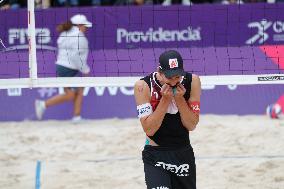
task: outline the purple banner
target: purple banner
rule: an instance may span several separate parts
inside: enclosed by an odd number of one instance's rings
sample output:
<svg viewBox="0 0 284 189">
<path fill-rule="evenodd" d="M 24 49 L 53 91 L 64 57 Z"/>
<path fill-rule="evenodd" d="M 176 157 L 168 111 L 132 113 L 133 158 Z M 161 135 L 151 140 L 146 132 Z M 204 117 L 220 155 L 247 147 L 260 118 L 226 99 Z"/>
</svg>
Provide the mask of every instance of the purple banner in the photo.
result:
<svg viewBox="0 0 284 189">
<path fill-rule="evenodd" d="M 158 64 L 158 56 L 166 49 L 178 49 L 183 56 L 186 70 L 201 75 L 216 75 L 273 74 L 284 73 L 284 13 L 284 4 L 246 4 L 237 6 L 213 5 L 176 6 L 163 7 L 159 6 L 123 7 L 62 8 L 44 10 L 40 9 L 36 10 L 36 30 L 38 73 L 38 77 L 50 77 L 55 76 L 55 63 L 57 52 L 56 41 L 59 34 L 55 31 L 57 25 L 68 20 L 72 16 L 77 13 L 84 14 L 94 25 L 86 34 L 89 41 L 90 51 L 88 62 L 91 68 L 91 76 L 142 76 L 155 70 Z M 282 85 L 269 85 L 264 86 L 240 86 L 235 87 L 220 86 L 204 90 L 202 96 L 202 113 L 235 114 L 263 114 L 267 105 L 276 101 L 283 93 L 284 89 Z M 21 78 L 28 77 L 28 63 L 27 10 L 14 11 L 1 9 L 0 14 L 0 79 L 7 78 Z M 132 88 L 95 88 L 85 89 L 85 95 L 82 115 L 86 118 L 132 117 L 136 114 Z M 0 90 L 0 120 L 14 120 L 35 119 L 33 104 L 35 99 L 45 99 L 58 93 L 58 89 L 53 88 L 47 89 Z M 49 108 L 46 113 L 44 119 L 69 119 L 72 114 L 72 103 Z"/>
<path fill-rule="evenodd" d="M 284 4 L 263 4 L 247 4 L 239 6 L 211 5 L 177 6 L 164 7 L 156 6 L 126 7 L 69 8 L 36 10 L 36 27 L 38 70 L 39 77 L 46 77 L 55 76 L 54 64 L 56 57 L 56 41 L 59 34 L 56 30 L 57 25 L 68 20 L 73 15 L 77 13 L 85 14 L 94 26 L 86 33 L 90 46 L 90 53 L 88 61 L 92 70 L 92 76 L 128 76 L 143 75 L 153 70 L 157 65 L 157 60 L 161 52 L 167 48 L 178 49 L 182 54 L 185 60 L 185 66 L 187 70 L 201 75 L 218 75 L 278 73 L 283 73 L 284 67 L 283 49 L 284 37 L 284 16 L 283 12 Z M 28 57 L 27 50 L 28 46 L 27 31 L 27 10 L 18 11 L 0 11 L 0 37 L 6 49 L 0 43 L 0 78 L 11 78 L 28 77 Z"/>
<path fill-rule="evenodd" d="M 76 8 L 39 9 L 35 11 L 36 19 L 36 34 L 38 44 L 56 47 L 56 39 L 58 35 L 55 28 L 59 24 L 66 21 L 72 16 L 77 13 L 85 14 L 92 23 L 94 27 L 89 31 L 88 36 L 90 41 L 91 49 L 110 49 L 125 48 L 129 49 L 138 48 L 155 48 L 168 47 L 175 48 L 184 47 L 231 46 L 260 45 L 268 44 L 272 45 L 283 44 L 284 40 L 284 15 L 282 12 L 284 8 L 284 4 L 259 4 L 229 5 L 205 5 L 183 6 L 143 6 Z M 20 45 L 27 44 L 27 10 L 23 9 L 18 11 L 4 10 L 0 10 L 0 21 L 1 25 L 0 32 L 1 39 L 9 46 Z"/>
</svg>

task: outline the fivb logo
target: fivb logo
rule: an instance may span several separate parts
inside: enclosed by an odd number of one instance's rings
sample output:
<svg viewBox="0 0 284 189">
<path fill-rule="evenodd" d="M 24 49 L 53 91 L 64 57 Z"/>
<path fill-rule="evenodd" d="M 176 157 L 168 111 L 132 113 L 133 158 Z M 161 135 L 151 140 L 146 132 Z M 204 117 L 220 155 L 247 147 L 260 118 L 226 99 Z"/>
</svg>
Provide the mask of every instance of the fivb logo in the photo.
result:
<svg viewBox="0 0 284 189">
<path fill-rule="evenodd" d="M 246 41 L 246 44 L 254 44 L 257 40 L 259 44 L 263 44 L 269 37 L 268 33 L 264 32 L 272 25 L 272 22 L 264 19 L 259 22 L 252 22 L 248 24 L 248 27 L 251 28 L 256 28 L 258 29 L 257 34 L 256 34 Z"/>
<path fill-rule="evenodd" d="M 26 28 L 10 28 L 8 31 L 8 41 L 9 47 L 5 47 L 5 51 L 21 50 L 29 49 L 28 29 Z M 56 50 L 56 48 L 49 45 L 50 42 L 51 44 L 51 37 L 49 28 L 37 28 L 35 29 L 36 43 L 41 45 L 38 46 L 38 48 L 48 50 L 52 50 L 52 51 Z"/>
<path fill-rule="evenodd" d="M 9 36 L 9 45 L 20 44 L 27 44 L 28 42 L 28 29 L 26 28 L 11 28 L 8 30 Z M 42 44 L 47 44 L 51 42 L 51 38 L 50 31 L 48 28 L 36 28 L 35 30 L 35 34 L 37 38 L 37 43 Z"/>
</svg>

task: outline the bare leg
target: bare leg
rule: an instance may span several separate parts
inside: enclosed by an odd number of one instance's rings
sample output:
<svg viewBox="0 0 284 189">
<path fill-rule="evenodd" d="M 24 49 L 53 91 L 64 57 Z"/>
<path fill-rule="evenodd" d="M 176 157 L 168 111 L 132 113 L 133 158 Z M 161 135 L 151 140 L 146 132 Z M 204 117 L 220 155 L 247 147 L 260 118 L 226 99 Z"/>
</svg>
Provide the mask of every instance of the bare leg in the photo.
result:
<svg viewBox="0 0 284 189">
<path fill-rule="evenodd" d="M 83 89 L 85 88 L 78 88 L 75 95 L 74 102 L 74 116 L 80 116 L 81 112 L 81 107 L 83 99 Z"/>
<path fill-rule="evenodd" d="M 64 88 L 65 94 L 59 95 L 57 95 L 51 98 L 46 100 L 45 102 L 45 106 L 47 107 L 62 103 L 66 101 L 70 101 L 74 99 L 75 97 L 75 92 L 73 91 L 69 88 Z"/>
</svg>

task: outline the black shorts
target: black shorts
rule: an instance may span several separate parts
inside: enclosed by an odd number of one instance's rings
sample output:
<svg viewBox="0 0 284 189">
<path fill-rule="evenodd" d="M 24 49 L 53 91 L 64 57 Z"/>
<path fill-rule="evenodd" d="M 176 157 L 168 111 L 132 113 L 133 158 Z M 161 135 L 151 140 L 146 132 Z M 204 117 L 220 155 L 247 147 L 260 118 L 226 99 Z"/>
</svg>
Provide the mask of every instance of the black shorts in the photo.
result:
<svg viewBox="0 0 284 189">
<path fill-rule="evenodd" d="M 79 76 L 79 71 L 59 65 L 56 65 L 56 73 L 57 77 L 72 77 Z M 79 89 L 76 87 L 66 87 L 73 91 L 77 91 Z"/>
<path fill-rule="evenodd" d="M 143 162 L 144 164 L 145 178 L 147 189 L 196 189 L 196 169 L 194 153 L 192 148 L 190 145 L 186 147 L 176 149 L 166 147 L 154 146 L 146 145 L 142 153 Z"/>
<path fill-rule="evenodd" d="M 79 72 L 80 71 L 76 70 L 69 68 L 59 65 L 56 65 L 56 73 L 57 77 L 74 77 L 78 75 Z"/>
</svg>

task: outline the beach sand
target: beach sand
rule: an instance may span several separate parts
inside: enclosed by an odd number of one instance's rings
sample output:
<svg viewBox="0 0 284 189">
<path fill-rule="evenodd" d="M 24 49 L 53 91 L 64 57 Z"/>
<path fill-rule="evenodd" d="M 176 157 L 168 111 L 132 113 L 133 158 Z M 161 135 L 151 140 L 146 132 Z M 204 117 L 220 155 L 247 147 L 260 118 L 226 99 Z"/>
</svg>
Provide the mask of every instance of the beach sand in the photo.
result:
<svg viewBox="0 0 284 189">
<path fill-rule="evenodd" d="M 44 121 L 0 122 L 0 189 L 28 189 L 35 188 L 37 162 L 41 162 L 40 179 L 40 189 L 146 189 L 141 154 L 145 139 L 143 131 L 138 119 L 127 119 L 86 120 L 79 124 L 74 124 L 69 121 L 58 121 L 54 120 Z M 284 189 L 284 120 L 272 120 L 264 116 L 251 115 L 247 116 L 228 115 L 224 116 L 216 115 L 202 115 L 196 130 L 190 133 L 190 140 L 195 152 L 197 169 L 197 189 Z"/>
</svg>

